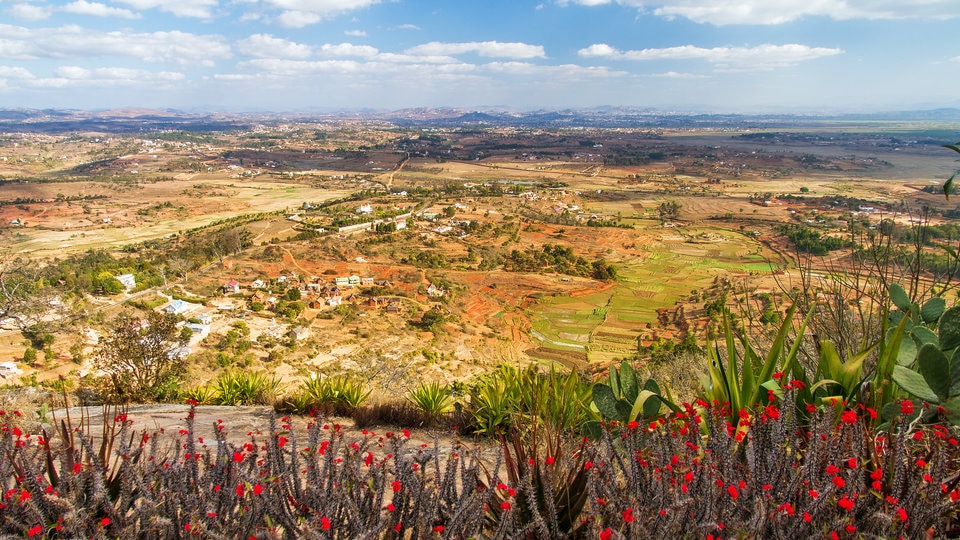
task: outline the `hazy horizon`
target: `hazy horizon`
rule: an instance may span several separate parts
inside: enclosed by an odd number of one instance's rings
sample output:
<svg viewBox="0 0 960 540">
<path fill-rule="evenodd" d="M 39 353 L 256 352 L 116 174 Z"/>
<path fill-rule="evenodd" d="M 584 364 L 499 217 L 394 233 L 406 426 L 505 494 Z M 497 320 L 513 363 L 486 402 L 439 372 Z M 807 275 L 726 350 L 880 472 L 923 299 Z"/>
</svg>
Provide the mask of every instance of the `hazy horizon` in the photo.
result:
<svg viewBox="0 0 960 540">
<path fill-rule="evenodd" d="M 541 1 L 337 0 L 134 0 L 88 1 L 0 0 L 0 99 L 5 107 L 95 110 L 133 108 L 250 112 L 334 111 L 356 109 L 395 110 L 416 107 L 529 111 L 626 107 L 697 113 L 744 114 L 828 114 L 920 110 L 960 106 L 954 91 L 960 79 L 960 57 L 952 48 L 960 4 L 949 0 L 848 0 L 840 3 L 803 0 L 545 0 Z"/>
</svg>

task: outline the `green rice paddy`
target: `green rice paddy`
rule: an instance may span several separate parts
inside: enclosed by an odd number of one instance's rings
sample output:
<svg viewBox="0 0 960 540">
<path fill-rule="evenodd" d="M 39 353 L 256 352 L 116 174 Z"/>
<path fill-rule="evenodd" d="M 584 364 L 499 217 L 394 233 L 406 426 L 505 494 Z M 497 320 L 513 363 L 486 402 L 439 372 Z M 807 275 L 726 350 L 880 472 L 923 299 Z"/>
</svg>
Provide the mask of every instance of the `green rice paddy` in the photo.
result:
<svg viewBox="0 0 960 540">
<path fill-rule="evenodd" d="M 764 252 L 759 242 L 732 231 L 719 231 L 712 229 L 709 237 L 700 236 L 701 230 L 685 230 L 683 235 L 672 234 L 650 245 L 643 256 L 615 259 L 611 257 L 618 269 L 618 281 L 613 287 L 602 292 L 577 297 L 561 296 L 545 297 L 529 308 L 533 337 L 542 347 L 561 351 L 576 348 L 587 353 L 590 362 L 605 362 L 631 355 L 636 351 L 639 338 L 652 335 L 652 328 L 657 326 L 657 308 L 670 308 L 689 297 L 692 291 L 708 289 L 718 275 L 730 276 L 771 273 L 771 267 L 767 260 L 773 256 Z"/>
</svg>

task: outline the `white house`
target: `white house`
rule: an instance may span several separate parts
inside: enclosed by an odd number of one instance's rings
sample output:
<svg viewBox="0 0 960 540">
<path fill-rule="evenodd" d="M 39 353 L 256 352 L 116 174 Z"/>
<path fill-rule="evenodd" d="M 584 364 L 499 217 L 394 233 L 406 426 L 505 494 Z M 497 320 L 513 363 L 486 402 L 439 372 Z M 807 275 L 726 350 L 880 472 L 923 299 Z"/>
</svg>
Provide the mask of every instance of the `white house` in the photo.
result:
<svg viewBox="0 0 960 540">
<path fill-rule="evenodd" d="M 183 300 L 178 299 L 173 301 L 168 304 L 162 309 L 165 313 L 177 315 L 178 314 L 182 314 L 190 310 L 195 306 Z"/>
</svg>

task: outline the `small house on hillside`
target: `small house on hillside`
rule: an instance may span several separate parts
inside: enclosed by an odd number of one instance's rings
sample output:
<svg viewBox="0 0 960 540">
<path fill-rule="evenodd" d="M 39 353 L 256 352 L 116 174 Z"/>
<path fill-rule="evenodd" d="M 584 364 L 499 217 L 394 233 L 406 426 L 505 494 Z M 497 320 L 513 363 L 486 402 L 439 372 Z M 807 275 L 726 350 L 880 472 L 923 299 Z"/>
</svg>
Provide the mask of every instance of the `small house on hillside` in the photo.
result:
<svg viewBox="0 0 960 540">
<path fill-rule="evenodd" d="M 288 335 L 294 339 L 298 341 L 309 337 L 310 333 L 309 328 L 303 327 L 297 327 L 290 331 Z"/>
<path fill-rule="evenodd" d="M 187 302 L 183 300 L 178 299 L 171 302 L 164 307 L 162 311 L 168 314 L 178 315 L 186 312 L 191 309 L 192 305 Z"/>
<path fill-rule="evenodd" d="M 236 280 L 230 280 L 222 286 L 224 294 L 234 294 L 240 292 L 240 283 Z"/>
</svg>

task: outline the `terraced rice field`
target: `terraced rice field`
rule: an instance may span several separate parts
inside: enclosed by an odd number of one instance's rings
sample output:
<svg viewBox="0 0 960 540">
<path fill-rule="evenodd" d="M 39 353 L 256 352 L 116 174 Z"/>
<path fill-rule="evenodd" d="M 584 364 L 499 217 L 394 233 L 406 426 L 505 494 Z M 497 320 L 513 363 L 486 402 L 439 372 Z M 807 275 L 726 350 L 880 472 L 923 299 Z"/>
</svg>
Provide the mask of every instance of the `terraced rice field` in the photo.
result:
<svg viewBox="0 0 960 540">
<path fill-rule="evenodd" d="M 769 275 L 771 271 L 769 260 L 776 260 L 774 254 L 763 250 L 757 241 L 736 232 L 711 230 L 709 236 L 701 236 L 701 230 L 692 229 L 680 234 L 664 234 L 658 242 L 645 243 L 642 256 L 616 259 L 619 278 L 615 286 L 601 292 L 576 297 L 556 296 L 541 299 L 528 309 L 532 340 L 540 346 L 539 351 L 574 352 L 585 353 L 588 363 L 601 363 L 631 355 L 636 351 L 638 338 L 651 336 L 657 327 L 657 309 L 672 307 L 689 297 L 692 291 L 707 289 L 719 274 L 735 279 L 751 274 Z"/>
</svg>

